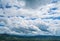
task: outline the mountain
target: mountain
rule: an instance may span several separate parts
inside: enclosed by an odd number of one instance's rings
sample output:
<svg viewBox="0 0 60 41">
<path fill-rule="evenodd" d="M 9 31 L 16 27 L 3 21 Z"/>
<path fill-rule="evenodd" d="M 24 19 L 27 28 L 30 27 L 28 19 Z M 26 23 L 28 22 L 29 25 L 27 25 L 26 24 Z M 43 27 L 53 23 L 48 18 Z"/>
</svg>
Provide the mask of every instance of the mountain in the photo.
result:
<svg viewBox="0 0 60 41">
<path fill-rule="evenodd" d="M 44 35 L 46 36 L 42 35 L 32 36 L 20 36 L 12 35 L 4 34 L 0 34 L 0 41 L 29 41 L 27 40 L 31 41 L 35 40 L 33 41 L 59 41 L 60 40 L 60 36 L 48 36 Z"/>
</svg>

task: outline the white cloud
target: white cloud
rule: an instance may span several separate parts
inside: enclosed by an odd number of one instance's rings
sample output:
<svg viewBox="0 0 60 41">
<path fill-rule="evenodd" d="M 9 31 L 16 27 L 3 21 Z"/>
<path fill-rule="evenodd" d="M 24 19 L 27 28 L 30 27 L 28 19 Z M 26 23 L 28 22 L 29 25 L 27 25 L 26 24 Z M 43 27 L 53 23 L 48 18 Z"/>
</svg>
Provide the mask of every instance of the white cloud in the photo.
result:
<svg viewBox="0 0 60 41">
<path fill-rule="evenodd" d="M 21 6 L 18 4 L 17 0 L 16 1 L 14 0 L 13 1 L 12 0 L 11 1 L 9 0 L 9 1 L 5 0 L 6 2 L 5 3 L 10 2 L 12 7 L 11 8 L 9 8 L 8 9 L 6 8 L 4 9 L 5 15 L 4 16 L 5 16 L 5 19 L 2 20 L 5 23 L 5 21 L 4 20 L 6 20 L 7 21 L 7 25 L 4 27 L 3 26 L 0 26 L 0 33 L 17 34 L 17 35 L 59 35 L 60 33 L 58 33 L 59 32 L 59 27 L 60 27 L 60 20 L 56 19 L 55 20 L 51 18 L 51 19 L 45 19 L 45 18 L 49 18 L 49 17 L 59 17 L 60 16 L 60 14 L 57 14 L 57 13 L 60 13 L 59 11 L 60 11 L 60 9 L 55 10 L 57 12 L 56 14 L 51 14 L 51 15 L 48 12 L 50 10 L 50 8 L 56 7 L 55 6 L 59 8 L 58 6 L 55 5 L 59 3 L 53 4 L 51 3 L 51 4 L 43 5 L 43 6 L 41 6 L 38 8 L 37 9 L 26 9 L 26 8 L 24 8 L 24 6 L 19 9 L 17 9 L 14 7 L 14 5 Z M 3 15 L 3 12 L 2 12 L 3 10 L 0 9 L 0 13 Z M 22 2 L 21 5 L 25 5 L 25 2 L 23 1 Z M 1 20 L 0 20 L 0 23 L 1 23 Z M 56 31 L 57 31 L 57 34 Z M 7 18 L 7 17 L 9 17 Z M 3 1 L 2 1 L 3 2 Z M 20 1 L 21 2 L 21 1 Z M 3 3 L 4 4 L 4 3 Z M 5 5 L 4 5 L 5 6 Z"/>
</svg>

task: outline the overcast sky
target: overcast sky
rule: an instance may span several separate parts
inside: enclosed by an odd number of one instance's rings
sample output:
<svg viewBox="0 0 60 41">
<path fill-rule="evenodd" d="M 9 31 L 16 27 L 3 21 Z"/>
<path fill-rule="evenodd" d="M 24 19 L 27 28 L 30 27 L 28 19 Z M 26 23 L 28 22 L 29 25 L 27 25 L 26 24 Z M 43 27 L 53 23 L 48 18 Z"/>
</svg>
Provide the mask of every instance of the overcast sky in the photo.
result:
<svg viewBox="0 0 60 41">
<path fill-rule="evenodd" d="M 53 1 L 49 0 L 0 0 L 0 33 L 6 33 L 10 34 L 23 35 L 56 35 L 60 36 L 60 1 L 57 2 L 56 0 L 55 1 L 51 0 Z"/>
</svg>

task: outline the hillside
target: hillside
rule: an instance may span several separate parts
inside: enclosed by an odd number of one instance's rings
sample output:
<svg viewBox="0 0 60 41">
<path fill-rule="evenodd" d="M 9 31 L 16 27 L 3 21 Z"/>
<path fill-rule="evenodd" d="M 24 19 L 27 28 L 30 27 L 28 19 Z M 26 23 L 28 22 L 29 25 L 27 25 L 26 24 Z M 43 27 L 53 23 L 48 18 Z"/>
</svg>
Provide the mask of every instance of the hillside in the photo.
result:
<svg viewBox="0 0 60 41">
<path fill-rule="evenodd" d="M 4 34 L 0 34 L 0 41 L 60 41 L 60 37 L 58 36 L 22 36 L 10 35 Z"/>
</svg>

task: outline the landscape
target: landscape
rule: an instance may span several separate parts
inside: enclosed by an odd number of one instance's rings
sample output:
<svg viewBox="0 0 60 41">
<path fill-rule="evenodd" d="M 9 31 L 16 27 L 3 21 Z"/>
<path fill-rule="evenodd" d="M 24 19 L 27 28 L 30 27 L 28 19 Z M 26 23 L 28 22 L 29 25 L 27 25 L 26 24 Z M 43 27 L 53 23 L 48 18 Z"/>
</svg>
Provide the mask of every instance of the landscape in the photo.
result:
<svg viewBox="0 0 60 41">
<path fill-rule="evenodd" d="M 0 0 L 0 41 L 60 41 L 60 0 Z"/>
</svg>

